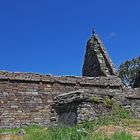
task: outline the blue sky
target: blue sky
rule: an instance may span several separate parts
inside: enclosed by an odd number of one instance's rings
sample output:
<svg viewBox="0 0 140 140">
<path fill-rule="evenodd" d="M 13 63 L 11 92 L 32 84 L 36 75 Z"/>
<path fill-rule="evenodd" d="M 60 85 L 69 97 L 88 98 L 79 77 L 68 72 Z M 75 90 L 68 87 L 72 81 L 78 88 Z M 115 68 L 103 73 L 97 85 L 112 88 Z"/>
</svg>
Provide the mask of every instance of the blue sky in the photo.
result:
<svg viewBox="0 0 140 140">
<path fill-rule="evenodd" d="M 140 55 L 140 0 L 0 0 L 0 52 L 1 50 L 0 59 L 0 69 L 2 70 L 26 72 L 35 72 L 47 74 L 64 75 L 81 75 L 81 71 L 86 47 L 86 41 L 90 38 L 93 26 L 95 27 L 98 35 L 102 41 L 110 55 L 116 67 L 117 67 L 124 61 L 136 57 Z"/>
</svg>

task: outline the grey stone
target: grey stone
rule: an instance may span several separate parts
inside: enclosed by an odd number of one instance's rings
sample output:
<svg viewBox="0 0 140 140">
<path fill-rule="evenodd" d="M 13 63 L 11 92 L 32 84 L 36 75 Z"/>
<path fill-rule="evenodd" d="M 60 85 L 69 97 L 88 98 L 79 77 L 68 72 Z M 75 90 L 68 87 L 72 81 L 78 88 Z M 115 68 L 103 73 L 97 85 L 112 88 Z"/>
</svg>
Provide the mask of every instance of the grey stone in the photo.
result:
<svg viewBox="0 0 140 140">
<path fill-rule="evenodd" d="M 22 136 L 26 134 L 26 131 L 24 129 L 20 129 L 18 133 L 18 135 L 21 135 Z"/>
</svg>

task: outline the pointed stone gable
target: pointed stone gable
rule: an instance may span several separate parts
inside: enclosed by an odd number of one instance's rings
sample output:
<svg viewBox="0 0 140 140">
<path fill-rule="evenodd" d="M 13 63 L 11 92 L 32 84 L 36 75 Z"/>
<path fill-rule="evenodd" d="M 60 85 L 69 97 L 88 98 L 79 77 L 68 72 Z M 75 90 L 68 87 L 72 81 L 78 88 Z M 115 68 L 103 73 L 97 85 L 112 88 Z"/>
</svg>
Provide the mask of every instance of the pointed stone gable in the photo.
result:
<svg viewBox="0 0 140 140">
<path fill-rule="evenodd" d="M 91 38 L 87 43 L 85 58 L 83 67 L 82 72 L 82 76 L 90 77 L 107 76 L 116 75 L 116 71 L 114 66 L 108 54 L 96 33 L 94 31 L 93 34 Z"/>
</svg>

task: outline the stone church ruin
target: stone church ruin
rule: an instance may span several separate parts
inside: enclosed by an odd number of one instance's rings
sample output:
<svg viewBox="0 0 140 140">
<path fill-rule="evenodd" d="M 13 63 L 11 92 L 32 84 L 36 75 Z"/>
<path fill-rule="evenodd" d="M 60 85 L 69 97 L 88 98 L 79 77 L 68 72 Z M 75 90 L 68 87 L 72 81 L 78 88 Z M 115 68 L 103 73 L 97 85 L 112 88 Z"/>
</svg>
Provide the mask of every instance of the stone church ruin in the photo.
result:
<svg viewBox="0 0 140 140">
<path fill-rule="evenodd" d="M 106 103 L 107 100 L 112 101 L 120 105 L 120 106 L 130 108 L 134 113 L 135 117 L 140 117 L 140 90 L 138 87 L 134 89 L 128 88 L 123 85 L 120 78 L 118 76 L 115 68 L 108 54 L 96 33 L 94 32 L 89 40 L 87 44 L 84 62 L 82 72 L 82 77 L 70 76 L 59 76 L 43 75 L 32 73 L 18 73 L 1 71 L 0 74 L 0 128 L 7 128 L 20 127 L 25 125 L 34 124 L 38 124 L 50 126 L 51 125 L 63 124 L 70 125 L 96 119 L 102 116 L 106 115 L 110 115 L 112 112 L 110 105 Z"/>
</svg>

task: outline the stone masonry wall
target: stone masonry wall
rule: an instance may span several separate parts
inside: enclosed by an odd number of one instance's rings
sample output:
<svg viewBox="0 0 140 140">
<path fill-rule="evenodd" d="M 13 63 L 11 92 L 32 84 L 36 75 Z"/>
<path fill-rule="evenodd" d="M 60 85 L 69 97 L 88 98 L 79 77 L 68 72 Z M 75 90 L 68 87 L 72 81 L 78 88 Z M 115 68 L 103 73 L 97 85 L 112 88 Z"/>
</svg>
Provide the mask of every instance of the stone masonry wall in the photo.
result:
<svg viewBox="0 0 140 140">
<path fill-rule="evenodd" d="M 121 106 L 127 108 L 131 106 L 130 100 L 126 99 L 124 94 L 121 90 L 116 92 L 112 91 L 109 89 L 99 89 L 101 90 L 94 89 L 90 90 L 86 89 L 79 89 L 81 90 L 73 91 L 72 91 L 68 93 L 64 93 L 55 97 L 54 101 L 52 105 L 52 111 L 51 109 L 52 114 L 51 121 L 52 125 L 57 125 L 61 124 L 72 125 L 76 123 L 80 123 L 82 122 L 94 120 L 100 117 L 105 116 L 110 116 L 112 113 L 112 106 L 114 103 Z"/>
<path fill-rule="evenodd" d="M 23 125 L 26 125 L 34 123 L 46 125 L 50 125 L 51 112 L 50 110 L 53 99 L 58 95 L 71 91 L 77 90 L 80 89 L 93 89 L 99 91 L 101 90 L 99 89 L 108 89 L 115 92 L 122 90 L 122 84 L 119 78 L 115 77 L 116 76 L 108 77 L 95 77 L 97 78 L 89 77 L 91 78 L 86 77 L 82 77 L 64 76 L 60 77 L 47 75 L 43 75 L 30 73 L 16 73 L 4 72 L 0 72 L 0 128 L 15 127 L 19 127 Z"/>
<path fill-rule="evenodd" d="M 133 116 L 137 118 L 140 118 L 140 88 L 136 88 L 132 89 L 126 92 L 127 94 L 126 98 L 131 102 L 131 109 L 133 112 Z"/>
</svg>

